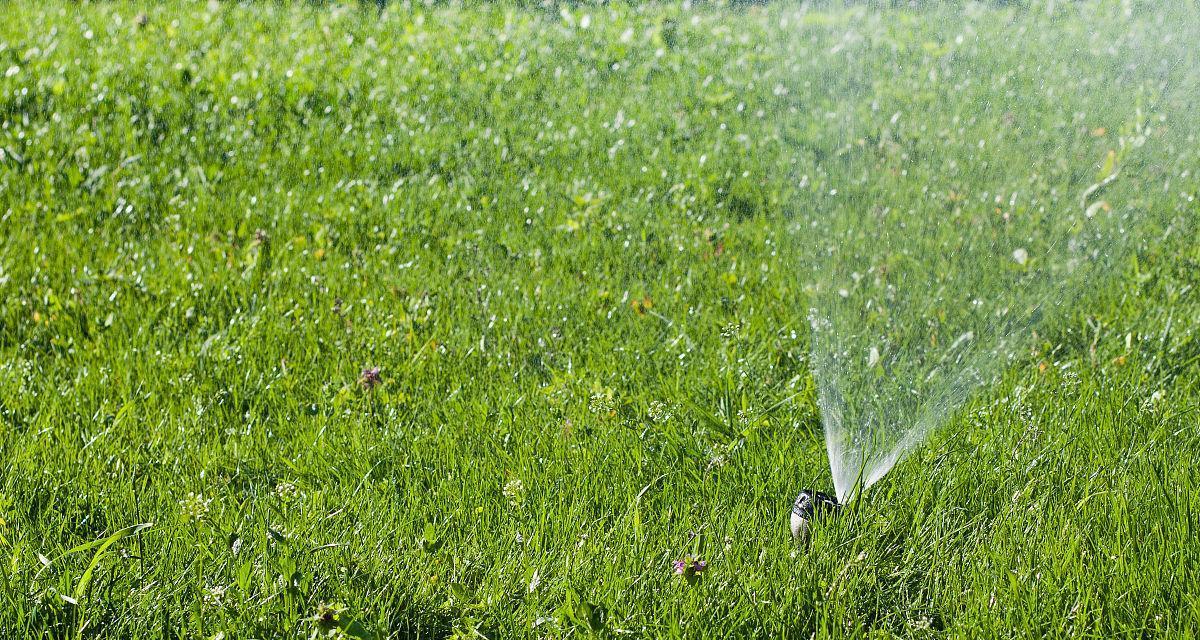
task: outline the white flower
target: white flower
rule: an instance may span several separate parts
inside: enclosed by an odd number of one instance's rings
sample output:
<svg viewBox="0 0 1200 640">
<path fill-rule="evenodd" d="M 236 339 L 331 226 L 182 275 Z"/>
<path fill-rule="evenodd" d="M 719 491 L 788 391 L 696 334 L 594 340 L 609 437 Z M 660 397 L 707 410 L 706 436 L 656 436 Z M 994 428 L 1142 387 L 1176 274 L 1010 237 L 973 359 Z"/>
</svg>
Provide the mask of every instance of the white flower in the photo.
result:
<svg viewBox="0 0 1200 640">
<path fill-rule="evenodd" d="M 524 502 L 524 483 L 518 478 L 512 478 L 505 483 L 502 491 L 503 495 L 508 499 L 509 505 L 514 507 L 519 506 Z"/>
<path fill-rule="evenodd" d="M 589 401 L 589 410 L 593 413 L 601 415 L 610 415 L 616 412 L 616 406 L 611 394 L 598 392 L 592 394 Z"/>
<path fill-rule="evenodd" d="M 650 403 L 648 410 L 648 416 L 652 422 L 660 424 L 666 422 L 672 418 L 673 414 L 670 406 L 663 402 L 659 401 L 654 401 Z"/>
<path fill-rule="evenodd" d="M 206 499 L 202 494 L 198 494 L 194 492 L 189 492 L 185 498 L 179 501 L 181 512 L 185 519 L 192 521 L 198 521 L 204 519 L 208 514 L 210 510 L 212 499 Z"/>
<path fill-rule="evenodd" d="M 202 597 L 204 604 L 216 607 L 223 605 L 223 599 L 228 586 L 214 586 L 210 585 L 205 587 Z"/>
<path fill-rule="evenodd" d="M 916 620 L 912 620 L 908 623 L 910 627 L 915 630 L 927 630 L 931 628 L 932 622 L 930 618 L 925 616 L 922 616 Z"/>
<path fill-rule="evenodd" d="M 276 497 L 285 502 L 290 502 L 298 498 L 302 495 L 296 486 L 290 482 L 282 482 L 277 484 L 273 492 Z"/>
</svg>

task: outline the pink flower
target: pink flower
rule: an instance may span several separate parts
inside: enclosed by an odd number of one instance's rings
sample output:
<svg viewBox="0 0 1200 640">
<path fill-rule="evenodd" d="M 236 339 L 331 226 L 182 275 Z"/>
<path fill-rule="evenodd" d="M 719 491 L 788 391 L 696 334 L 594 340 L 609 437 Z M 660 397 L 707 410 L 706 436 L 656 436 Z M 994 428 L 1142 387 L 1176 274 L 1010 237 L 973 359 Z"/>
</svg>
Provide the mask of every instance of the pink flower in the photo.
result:
<svg viewBox="0 0 1200 640">
<path fill-rule="evenodd" d="M 707 568 L 707 562 L 689 555 L 681 559 L 673 562 L 673 574 L 681 576 L 690 584 L 694 584 L 698 581 L 700 576 Z"/>
<path fill-rule="evenodd" d="M 363 369 L 360 375 L 359 382 L 362 387 L 368 391 L 372 390 L 382 382 L 381 373 L 381 368 L 377 367 L 368 367 Z"/>
</svg>

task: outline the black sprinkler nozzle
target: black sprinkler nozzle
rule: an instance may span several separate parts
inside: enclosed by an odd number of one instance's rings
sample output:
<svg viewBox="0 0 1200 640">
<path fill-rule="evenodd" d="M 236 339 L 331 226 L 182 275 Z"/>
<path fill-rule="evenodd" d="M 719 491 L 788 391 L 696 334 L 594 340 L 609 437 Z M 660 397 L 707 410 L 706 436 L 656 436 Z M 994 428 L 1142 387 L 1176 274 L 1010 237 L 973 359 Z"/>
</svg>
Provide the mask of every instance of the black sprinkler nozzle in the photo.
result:
<svg viewBox="0 0 1200 640">
<path fill-rule="evenodd" d="M 815 490 L 804 489 L 797 497 L 793 505 L 791 515 L 791 531 L 794 538 L 799 539 L 806 537 L 811 523 L 816 520 L 833 516 L 840 512 L 842 506 L 835 497 Z"/>
</svg>

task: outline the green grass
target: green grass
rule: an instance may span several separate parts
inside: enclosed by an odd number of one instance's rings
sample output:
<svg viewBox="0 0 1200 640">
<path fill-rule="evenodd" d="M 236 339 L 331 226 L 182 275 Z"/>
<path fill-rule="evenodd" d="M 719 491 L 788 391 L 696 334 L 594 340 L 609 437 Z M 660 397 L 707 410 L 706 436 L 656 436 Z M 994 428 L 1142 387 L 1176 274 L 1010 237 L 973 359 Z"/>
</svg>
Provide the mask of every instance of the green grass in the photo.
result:
<svg viewBox="0 0 1200 640">
<path fill-rule="evenodd" d="M 7 637 L 306 637 L 340 630 L 357 637 L 626 637 L 1192 637 L 1200 618 L 1200 491 L 1192 469 L 1200 454 L 1200 245 L 1191 231 L 1197 212 L 1195 9 L 1113 3 L 1061 5 L 1053 22 L 1040 10 L 970 7 L 960 12 L 836 9 L 685 10 L 676 5 L 553 10 L 482 7 L 386 10 L 170 2 L 154 8 L 56 1 L 0 3 L 0 484 L 0 635 Z M 1074 201 L 1114 152 L 1143 137 L 1119 192 L 1163 226 L 1077 307 L 1039 327 L 1040 347 L 950 418 L 937 435 L 802 549 L 786 533 L 789 502 L 802 486 L 830 487 L 808 356 L 808 254 L 829 240 L 813 230 L 881 205 L 902 216 L 993 210 L 996 193 L 1034 192 L 1051 204 Z M 672 575 L 672 561 L 691 553 L 709 564 L 695 585 Z M 378 366 L 382 384 L 367 390 L 359 376 Z"/>
</svg>

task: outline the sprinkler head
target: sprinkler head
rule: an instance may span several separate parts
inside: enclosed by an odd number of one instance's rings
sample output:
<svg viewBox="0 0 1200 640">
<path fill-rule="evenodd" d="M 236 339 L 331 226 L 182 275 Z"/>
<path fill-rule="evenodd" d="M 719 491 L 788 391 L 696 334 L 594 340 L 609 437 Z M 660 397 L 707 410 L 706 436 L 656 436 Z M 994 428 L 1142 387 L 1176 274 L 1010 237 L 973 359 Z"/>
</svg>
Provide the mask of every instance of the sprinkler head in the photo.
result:
<svg viewBox="0 0 1200 640">
<path fill-rule="evenodd" d="M 842 506 L 835 497 L 810 489 L 804 489 L 797 497 L 792 508 L 790 521 L 793 538 L 799 540 L 806 538 L 812 521 L 833 516 L 840 512 Z"/>
</svg>

